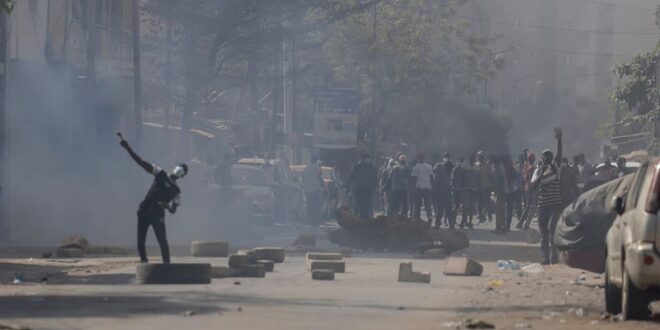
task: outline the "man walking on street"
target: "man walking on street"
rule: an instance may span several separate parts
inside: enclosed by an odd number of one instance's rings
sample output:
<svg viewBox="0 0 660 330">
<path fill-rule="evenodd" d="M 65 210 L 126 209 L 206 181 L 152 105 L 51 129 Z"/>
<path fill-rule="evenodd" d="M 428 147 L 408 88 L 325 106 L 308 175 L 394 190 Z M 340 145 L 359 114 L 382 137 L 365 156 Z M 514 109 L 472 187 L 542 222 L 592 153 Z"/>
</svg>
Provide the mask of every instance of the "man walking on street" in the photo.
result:
<svg viewBox="0 0 660 330">
<path fill-rule="evenodd" d="M 455 226 L 455 220 L 453 217 L 453 213 L 451 199 L 451 192 L 450 177 L 445 168 L 445 162 L 439 162 L 439 156 L 438 158 L 438 162 L 435 163 L 433 170 L 434 181 L 433 182 L 433 195 L 435 214 L 435 228 L 440 228 L 444 214 L 445 222 L 453 230 Z"/>
<path fill-rule="evenodd" d="M 393 166 L 390 177 L 391 197 L 391 201 L 389 206 L 388 215 L 394 215 L 407 216 L 408 202 L 407 204 L 408 198 L 407 194 L 409 177 L 406 165 L 407 157 L 401 154 L 398 158 L 398 162 Z"/>
<path fill-rule="evenodd" d="M 560 170 L 559 165 L 562 154 L 562 132 L 560 128 L 555 128 L 555 137 L 557 141 L 557 156 L 553 155 L 552 151 L 547 149 L 542 152 L 542 165 L 538 167 L 534 174 L 531 183 L 539 190 L 538 201 L 539 225 L 541 233 L 541 246 L 543 257 L 543 263 L 545 265 L 558 263 L 558 252 L 554 245 L 554 234 L 561 211 L 562 201 L 560 179 Z"/>
<path fill-rule="evenodd" d="M 367 219 L 371 218 L 373 213 L 372 204 L 373 193 L 377 185 L 377 169 L 372 165 L 370 156 L 367 154 L 363 154 L 362 158 L 355 166 L 348 180 L 349 185 L 352 189 L 354 198 L 355 200 L 354 211 L 360 218 Z"/>
<path fill-rule="evenodd" d="M 141 262 L 146 263 L 148 262 L 145 245 L 147 233 L 150 226 L 152 226 L 160 247 L 163 263 L 170 263 L 170 257 L 169 248 L 166 235 L 165 220 L 165 209 L 174 214 L 181 203 L 180 196 L 181 191 L 177 184 L 177 180 L 184 177 L 188 171 L 187 165 L 182 163 L 176 166 L 171 173 L 167 173 L 159 167 L 142 159 L 129 145 L 127 141 L 123 139 L 121 133 L 117 133 L 121 140 L 120 144 L 129 154 L 134 161 L 147 172 L 153 175 L 154 179 L 149 190 L 140 205 L 137 213 L 138 217 L 137 244 Z"/>
<path fill-rule="evenodd" d="M 423 203 L 427 216 L 427 222 L 430 226 L 433 220 L 432 216 L 431 195 L 433 176 L 433 169 L 431 165 L 425 162 L 424 154 L 419 154 L 417 158 L 418 162 L 413 168 L 412 171 L 411 176 L 415 183 L 415 195 L 416 199 L 414 213 L 414 218 L 420 220 L 421 218 L 421 208 Z"/>
<path fill-rule="evenodd" d="M 321 166 L 318 163 L 318 156 L 312 156 L 311 161 L 305 168 L 302 174 L 303 189 L 306 197 L 306 206 L 307 216 L 311 223 L 315 223 L 319 221 L 322 201 L 322 193 L 324 189 Z"/>
<path fill-rule="evenodd" d="M 472 222 L 476 207 L 476 197 L 478 196 L 479 188 L 479 174 L 477 170 L 474 166 L 474 154 L 470 158 L 469 164 L 465 164 L 462 160 L 454 169 L 452 175 L 452 187 L 454 194 L 459 196 L 459 201 L 456 205 L 455 215 L 457 213 L 459 206 L 461 206 L 462 220 L 461 218 L 460 230 L 466 227 L 472 230 L 473 226 Z"/>
</svg>

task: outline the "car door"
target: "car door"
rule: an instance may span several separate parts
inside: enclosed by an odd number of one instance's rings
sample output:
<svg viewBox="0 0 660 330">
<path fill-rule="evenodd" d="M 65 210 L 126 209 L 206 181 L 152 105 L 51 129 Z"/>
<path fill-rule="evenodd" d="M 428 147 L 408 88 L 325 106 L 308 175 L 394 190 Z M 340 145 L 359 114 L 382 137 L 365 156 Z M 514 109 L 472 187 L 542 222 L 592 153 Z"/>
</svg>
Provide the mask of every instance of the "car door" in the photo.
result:
<svg viewBox="0 0 660 330">
<path fill-rule="evenodd" d="M 644 212 L 644 203 L 640 201 L 643 194 L 643 188 L 649 181 L 648 175 L 649 163 L 645 163 L 637 173 L 633 185 L 626 196 L 622 196 L 624 201 L 624 210 L 623 214 L 619 215 L 614 222 L 607 235 L 607 248 L 608 252 L 607 265 L 611 281 L 620 285 L 622 281 L 623 271 L 623 253 L 625 240 L 624 239 L 628 224 L 641 214 L 638 212 Z"/>
</svg>

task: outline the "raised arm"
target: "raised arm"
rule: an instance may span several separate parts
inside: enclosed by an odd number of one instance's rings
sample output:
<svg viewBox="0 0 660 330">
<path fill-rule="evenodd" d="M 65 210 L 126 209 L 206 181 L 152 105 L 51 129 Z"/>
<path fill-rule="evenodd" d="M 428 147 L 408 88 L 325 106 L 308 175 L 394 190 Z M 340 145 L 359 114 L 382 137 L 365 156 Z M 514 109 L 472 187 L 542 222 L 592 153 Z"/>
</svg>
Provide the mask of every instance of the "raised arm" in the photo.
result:
<svg viewBox="0 0 660 330">
<path fill-rule="evenodd" d="M 117 135 L 119 136 L 120 140 L 120 144 L 129 154 L 134 161 L 141 167 L 146 171 L 151 174 L 153 174 L 154 168 L 152 164 L 144 160 L 132 149 L 128 143 L 118 131 Z"/>
<path fill-rule="evenodd" d="M 557 151 L 556 155 L 555 160 L 557 164 L 561 164 L 562 155 L 563 151 L 562 139 L 563 135 L 562 129 L 558 127 L 555 127 L 554 131 L 555 133 L 555 137 L 557 141 Z"/>
</svg>

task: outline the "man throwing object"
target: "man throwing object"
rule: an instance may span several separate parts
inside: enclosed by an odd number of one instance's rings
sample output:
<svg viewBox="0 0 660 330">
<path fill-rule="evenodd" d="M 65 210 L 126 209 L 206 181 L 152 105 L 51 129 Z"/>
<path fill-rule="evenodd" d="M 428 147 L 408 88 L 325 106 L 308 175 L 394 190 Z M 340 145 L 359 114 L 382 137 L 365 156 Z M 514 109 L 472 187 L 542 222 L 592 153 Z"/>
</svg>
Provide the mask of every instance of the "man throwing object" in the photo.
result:
<svg viewBox="0 0 660 330">
<path fill-rule="evenodd" d="M 143 201 L 141 202 L 137 213 L 138 217 L 138 251 L 140 256 L 141 262 L 148 262 L 145 245 L 147 233 L 149 226 L 152 226 L 161 250 L 163 263 L 170 263 L 170 258 L 164 219 L 166 209 L 173 215 L 180 204 L 180 195 L 181 191 L 176 182 L 179 179 L 185 176 L 188 171 L 187 165 L 182 163 L 176 166 L 171 173 L 167 173 L 159 167 L 142 159 L 129 145 L 119 131 L 117 134 L 120 139 L 120 144 L 129 154 L 134 161 L 146 171 L 154 176 L 153 182 Z"/>
</svg>

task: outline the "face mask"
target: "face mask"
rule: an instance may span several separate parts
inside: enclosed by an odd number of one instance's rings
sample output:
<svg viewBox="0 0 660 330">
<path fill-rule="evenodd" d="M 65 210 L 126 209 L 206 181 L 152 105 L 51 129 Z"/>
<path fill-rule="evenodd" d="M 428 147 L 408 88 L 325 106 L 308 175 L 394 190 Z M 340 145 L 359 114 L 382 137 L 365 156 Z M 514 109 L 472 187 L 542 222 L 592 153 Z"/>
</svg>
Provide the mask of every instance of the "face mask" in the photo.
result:
<svg viewBox="0 0 660 330">
<path fill-rule="evenodd" d="M 185 176 L 185 169 L 184 171 L 183 167 L 177 165 L 172 172 L 175 175 L 179 178 L 183 178 L 181 177 Z"/>
</svg>

